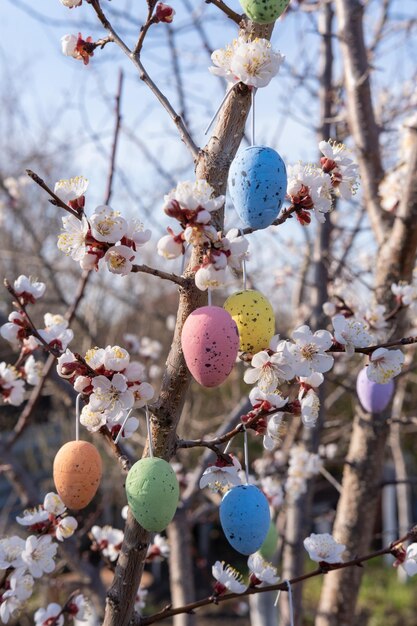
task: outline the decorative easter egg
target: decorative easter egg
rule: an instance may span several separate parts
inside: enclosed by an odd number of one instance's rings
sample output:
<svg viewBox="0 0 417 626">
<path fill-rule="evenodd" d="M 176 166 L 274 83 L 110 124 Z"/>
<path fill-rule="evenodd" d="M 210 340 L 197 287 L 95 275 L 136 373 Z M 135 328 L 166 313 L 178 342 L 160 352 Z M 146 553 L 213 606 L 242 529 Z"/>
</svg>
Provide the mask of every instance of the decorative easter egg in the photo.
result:
<svg viewBox="0 0 417 626">
<path fill-rule="evenodd" d="M 275 318 L 273 309 L 266 297 L 256 290 L 244 290 L 231 295 L 224 304 L 224 309 L 229 312 L 234 321 L 236 322 L 240 339 L 240 350 L 245 352 L 256 353 L 267 348 L 275 330 Z"/>
<path fill-rule="evenodd" d="M 84 441 L 70 441 L 62 446 L 56 454 L 53 465 L 53 476 L 56 489 L 63 502 L 68 508 L 78 510 L 86 507 L 94 497 L 99 485 L 102 473 L 102 463 L 101 458 L 97 450 L 91 443 Z"/>
<path fill-rule="evenodd" d="M 259 550 L 260 554 L 267 560 L 271 559 L 277 550 L 278 534 L 275 523 L 271 521 L 268 531 L 267 535 L 262 545 Z"/>
<path fill-rule="evenodd" d="M 146 530 L 152 532 L 160 532 L 169 524 L 174 516 L 179 500 L 179 484 L 175 473 L 170 464 L 163 459 L 155 457 L 148 457 L 139 460 L 131 468 L 126 479 L 126 490 L 128 503 L 136 520 Z"/>
<path fill-rule="evenodd" d="M 255 485 L 240 485 L 232 488 L 224 495 L 220 507 L 220 522 L 227 539 L 234 549 L 242 554 L 248 555 L 254 553 L 262 546 L 268 533 L 271 521 L 268 501 L 264 494 Z"/>
<path fill-rule="evenodd" d="M 370 380 L 369 379 L 366 372 L 366 366 L 358 374 L 356 386 L 358 397 L 363 408 L 370 413 L 378 413 L 384 410 L 388 405 L 394 393 L 394 381 L 391 379 L 388 383 L 382 384 L 376 383 Z"/>
<path fill-rule="evenodd" d="M 273 149 L 263 146 L 252 146 L 238 152 L 230 167 L 228 182 L 230 195 L 237 213 L 246 226 L 255 229 L 266 228 L 276 219 L 285 197 L 287 186 L 287 177 L 285 165 L 279 154 Z"/>
<path fill-rule="evenodd" d="M 190 314 L 184 324 L 181 338 L 182 348 L 187 366 L 195 380 L 205 387 L 216 387 L 225 381 L 232 369 L 238 353 L 239 345 L 239 339 L 238 330 L 235 322 L 227 311 L 220 307 L 214 306 L 206 306 L 197 309 Z"/>
<path fill-rule="evenodd" d="M 240 0 L 240 3 L 247 16 L 253 21 L 259 23 L 272 23 L 283 13 L 291 0 Z"/>
</svg>

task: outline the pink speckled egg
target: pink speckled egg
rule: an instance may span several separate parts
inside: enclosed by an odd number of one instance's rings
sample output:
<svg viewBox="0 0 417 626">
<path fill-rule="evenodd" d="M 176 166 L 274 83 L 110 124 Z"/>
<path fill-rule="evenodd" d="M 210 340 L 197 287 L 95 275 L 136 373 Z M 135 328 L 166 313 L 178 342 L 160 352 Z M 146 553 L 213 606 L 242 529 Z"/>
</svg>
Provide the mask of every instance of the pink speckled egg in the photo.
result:
<svg viewBox="0 0 417 626">
<path fill-rule="evenodd" d="M 230 314 L 221 307 L 213 306 L 206 306 L 197 309 L 190 314 L 184 323 L 181 340 L 183 352 L 188 369 L 197 382 L 206 387 L 215 387 L 223 383 L 233 368 L 239 350 L 239 338 L 237 326 Z"/>
</svg>

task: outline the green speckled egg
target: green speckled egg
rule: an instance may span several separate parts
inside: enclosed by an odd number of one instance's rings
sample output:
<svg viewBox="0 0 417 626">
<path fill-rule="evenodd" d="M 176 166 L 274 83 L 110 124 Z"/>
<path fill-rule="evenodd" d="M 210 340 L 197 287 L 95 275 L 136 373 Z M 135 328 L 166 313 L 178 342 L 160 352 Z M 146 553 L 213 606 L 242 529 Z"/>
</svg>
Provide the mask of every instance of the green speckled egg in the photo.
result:
<svg viewBox="0 0 417 626">
<path fill-rule="evenodd" d="M 240 0 L 240 3 L 246 14 L 252 21 L 263 24 L 264 23 L 272 23 L 283 13 L 291 0 Z"/>
<path fill-rule="evenodd" d="M 146 530 L 152 532 L 160 532 L 169 524 L 174 516 L 179 501 L 179 485 L 174 471 L 168 462 L 160 458 L 148 457 L 137 461 L 129 471 L 126 481 L 126 490 L 128 503 L 136 520 Z"/>
<path fill-rule="evenodd" d="M 244 290 L 231 295 L 224 304 L 224 308 L 231 316 L 237 325 L 240 339 L 240 350 L 245 352 L 256 353 L 267 348 L 275 330 L 275 319 L 274 312 L 270 303 L 265 296 L 255 290 Z"/>
<path fill-rule="evenodd" d="M 271 521 L 271 523 L 266 537 L 262 545 L 259 550 L 262 556 L 267 560 L 271 559 L 277 550 L 278 534 L 275 523 Z"/>
</svg>

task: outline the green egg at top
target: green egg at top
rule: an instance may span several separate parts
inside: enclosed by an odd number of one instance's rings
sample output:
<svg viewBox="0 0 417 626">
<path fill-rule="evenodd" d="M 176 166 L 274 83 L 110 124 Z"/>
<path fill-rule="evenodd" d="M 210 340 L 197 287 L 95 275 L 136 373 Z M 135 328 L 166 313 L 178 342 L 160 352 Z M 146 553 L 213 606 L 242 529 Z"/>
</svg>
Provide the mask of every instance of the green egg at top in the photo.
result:
<svg viewBox="0 0 417 626">
<path fill-rule="evenodd" d="M 160 532 L 170 523 L 175 514 L 179 498 L 179 484 L 175 473 L 170 464 L 163 459 L 154 457 L 147 457 L 136 462 L 129 471 L 126 481 L 126 490 L 128 503 L 136 520 L 146 530 L 152 532 Z"/>
<path fill-rule="evenodd" d="M 227 310 L 237 325 L 240 339 L 240 350 L 254 354 L 269 347 L 269 343 L 275 332 L 275 318 L 273 309 L 266 297 L 256 290 L 245 290 L 237 293 L 230 296 L 223 305 L 225 310 Z"/>
<path fill-rule="evenodd" d="M 246 14 L 252 21 L 259 23 L 272 23 L 283 13 L 291 0 L 240 0 L 240 3 Z"/>
</svg>

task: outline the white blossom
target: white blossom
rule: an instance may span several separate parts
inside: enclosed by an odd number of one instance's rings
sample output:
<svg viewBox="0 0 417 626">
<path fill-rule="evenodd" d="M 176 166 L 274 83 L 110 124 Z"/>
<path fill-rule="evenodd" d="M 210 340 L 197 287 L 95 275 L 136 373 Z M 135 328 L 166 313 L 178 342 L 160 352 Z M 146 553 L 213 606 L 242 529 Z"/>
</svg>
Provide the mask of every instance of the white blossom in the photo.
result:
<svg viewBox="0 0 417 626">
<path fill-rule="evenodd" d="M 84 195 L 88 187 L 89 181 L 85 177 L 81 176 L 77 176 L 69 179 L 62 179 L 58 181 L 55 185 L 54 190 L 55 195 L 57 196 L 66 204 L 79 198 Z"/>
<path fill-rule="evenodd" d="M 270 393 L 274 392 L 281 380 L 290 380 L 294 377 L 294 372 L 289 360 L 283 352 L 278 352 L 270 356 L 267 351 L 261 351 L 254 355 L 251 361 L 252 368 L 245 371 L 244 380 L 247 384 L 252 384 L 257 383 L 260 390 L 266 393 Z"/>
<path fill-rule="evenodd" d="M 401 372 L 402 365 L 404 361 L 404 353 L 400 350 L 390 350 L 383 348 L 375 349 L 370 356 L 370 362 L 366 371 L 368 377 L 371 381 L 382 384 L 386 383 Z"/>
<path fill-rule="evenodd" d="M 120 530 L 108 525 L 101 527 L 95 525 L 91 529 L 91 533 L 100 551 L 102 552 L 103 556 L 109 558 L 110 561 L 116 561 L 119 555 L 124 536 L 123 531 Z"/>
<path fill-rule="evenodd" d="M 261 479 L 261 488 L 267 498 L 269 503 L 273 508 L 278 509 L 282 504 L 284 500 L 284 496 L 282 487 L 280 482 L 279 482 L 271 476 L 266 476 Z"/>
<path fill-rule="evenodd" d="M 169 260 L 176 258 L 182 255 L 184 250 L 183 244 L 182 240 L 173 234 L 168 234 L 159 239 L 157 246 L 157 251 L 159 255 Z"/>
<path fill-rule="evenodd" d="M 290 452 L 289 465 L 287 477 L 285 484 L 286 498 L 291 502 L 295 502 L 302 494 L 306 492 L 307 486 L 307 480 L 318 473 L 323 465 L 319 455 L 310 453 L 301 445 L 292 448 Z"/>
<path fill-rule="evenodd" d="M 287 343 L 287 349 L 292 358 L 292 365 L 297 376 L 309 376 L 315 372 L 325 373 L 332 368 L 334 360 L 332 355 L 326 353 L 333 343 L 331 334 L 325 330 L 318 330 L 313 334 L 307 325 L 303 325 L 297 329 L 292 333 L 292 337 L 296 343 Z"/>
<path fill-rule="evenodd" d="M 104 365 L 104 361 L 105 351 L 103 348 L 93 348 L 88 350 L 85 355 L 85 359 L 87 363 L 92 369 L 97 370 Z"/>
<path fill-rule="evenodd" d="M 78 594 L 72 597 L 71 601 L 68 607 L 71 615 L 78 621 L 88 621 L 88 619 L 91 614 L 91 609 L 90 605 L 88 601 L 83 594 Z"/>
<path fill-rule="evenodd" d="M 10 618 L 16 610 L 17 611 L 21 606 L 21 603 L 16 595 L 9 591 L 6 591 L 2 596 L 0 602 L 0 618 L 3 623 L 7 624 Z"/>
<path fill-rule="evenodd" d="M 134 397 L 134 408 L 141 408 L 147 404 L 154 397 L 155 391 L 152 385 L 146 382 L 143 382 L 138 384 L 136 383 L 130 386 L 129 385 L 129 390 L 133 393 Z"/>
<path fill-rule="evenodd" d="M 121 373 L 115 373 L 110 381 L 107 377 L 100 375 L 92 379 L 93 392 L 90 398 L 89 404 L 92 411 L 105 411 L 107 418 L 114 418 L 122 411 L 126 411 L 133 407 L 135 401 L 133 392 L 127 386 L 127 380 Z"/>
<path fill-rule="evenodd" d="M 100 428 L 106 424 L 107 420 L 106 412 L 100 411 L 93 411 L 88 403 L 83 408 L 80 415 L 80 423 L 87 428 L 90 432 L 97 432 Z"/>
<path fill-rule="evenodd" d="M 74 517 L 70 516 L 67 516 L 60 520 L 55 530 L 55 535 L 58 541 L 62 541 L 72 536 L 77 528 L 78 527 L 78 523 Z"/>
<path fill-rule="evenodd" d="M 15 291 L 18 296 L 23 296 L 25 300 L 32 303 L 43 296 L 45 292 L 46 287 L 45 283 L 39 282 L 32 278 L 24 275 L 20 275 L 14 282 L 13 286 Z"/>
<path fill-rule="evenodd" d="M 19 568 L 23 566 L 22 553 L 25 548 L 25 541 L 17 536 L 13 536 L 0 539 L 0 570 L 5 570 L 10 567 Z"/>
<path fill-rule="evenodd" d="M 337 309 L 335 304 L 331 302 L 325 302 L 322 307 L 324 314 L 330 317 L 334 316 L 336 313 Z"/>
<path fill-rule="evenodd" d="M 126 221 L 120 214 L 120 212 L 113 210 L 110 206 L 104 205 L 100 205 L 95 209 L 95 213 L 91 216 L 90 221 L 92 235 L 98 242 L 114 243 L 121 240 L 126 233 L 128 225 Z"/>
<path fill-rule="evenodd" d="M 86 238 L 89 227 L 86 217 L 82 216 L 81 220 L 72 215 L 62 217 L 63 231 L 58 237 L 57 247 L 63 252 L 68 255 L 76 261 L 81 261 L 86 253 Z"/>
<path fill-rule="evenodd" d="M 368 346 L 372 343 L 372 338 L 366 328 L 364 323 L 354 317 L 347 318 L 342 315 L 337 315 L 332 318 L 332 322 L 334 329 L 334 335 L 337 342 L 345 346 L 346 353 L 350 355 L 354 354 L 356 347 L 361 348 Z"/>
<path fill-rule="evenodd" d="M 224 49 L 219 49 L 214 51 L 211 56 L 214 66 L 210 67 L 209 71 L 213 74 L 224 77 L 229 81 L 234 83 L 240 81 L 247 85 L 258 88 L 268 85 L 272 78 L 277 74 L 284 59 L 284 58 L 279 52 L 275 52 L 268 40 L 257 38 L 251 41 L 246 41 L 243 37 L 239 37 Z"/>
<path fill-rule="evenodd" d="M 227 250 L 231 253 L 227 258 L 227 264 L 234 269 L 240 269 L 242 261 L 248 257 L 248 253 L 249 241 L 242 235 L 241 235 L 238 229 L 232 229 L 227 232 L 226 237 L 222 239 L 227 241 Z"/>
<path fill-rule="evenodd" d="M 67 348 L 64 353 L 59 356 L 57 360 L 57 372 L 60 377 L 65 378 L 70 378 L 74 375 L 74 371 L 73 367 L 66 367 L 72 365 L 78 363 L 77 359 L 73 353 Z"/>
<path fill-rule="evenodd" d="M 225 269 L 216 270 L 213 265 L 209 265 L 198 269 L 195 275 L 195 283 L 198 289 L 205 291 L 208 289 L 215 289 L 224 287 L 227 283 L 227 273 Z"/>
<path fill-rule="evenodd" d="M 312 533 L 308 538 L 304 539 L 304 546 L 312 560 L 317 562 L 336 563 L 342 562 L 341 554 L 345 551 L 346 546 L 335 541 L 332 535 L 327 533 L 317 534 Z"/>
<path fill-rule="evenodd" d="M 63 4 L 65 7 L 72 8 L 79 6 L 82 4 L 82 0 L 60 0 L 61 4 Z"/>
<path fill-rule="evenodd" d="M 264 391 L 258 387 L 255 387 L 250 390 L 249 399 L 253 407 L 257 407 L 261 405 L 263 410 L 268 411 L 272 411 L 278 408 L 282 408 L 288 401 L 288 398 L 284 398 L 279 391 L 275 390 L 275 391 L 269 393 Z"/>
<path fill-rule="evenodd" d="M 38 506 L 38 507 L 30 509 L 23 510 L 23 516 L 17 516 L 16 520 L 20 525 L 27 526 L 32 526 L 41 523 L 49 519 L 49 513 L 42 506 Z"/>
<path fill-rule="evenodd" d="M 53 492 L 48 492 L 45 496 L 43 504 L 43 508 L 49 513 L 55 516 L 60 516 L 66 512 L 66 507 L 61 498 L 57 493 Z"/>
<path fill-rule="evenodd" d="M 65 351 L 69 343 L 73 340 L 74 334 L 72 330 L 68 328 L 68 322 L 62 315 L 54 315 L 50 313 L 46 313 L 44 317 L 45 327 L 44 329 L 39 329 L 38 332 L 41 337 L 48 345 L 53 344 L 57 344 L 62 351 Z"/>
<path fill-rule="evenodd" d="M 53 619 L 54 626 L 63 626 L 64 622 L 64 616 L 60 614 L 62 610 L 61 605 L 55 603 L 51 603 L 45 608 L 41 608 L 36 611 L 34 615 L 34 621 L 35 626 L 49 626 Z"/>
<path fill-rule="evenodd" d="M 164 204 L 163 208 L 166 212 L 172 205 L 174 199 L 180 206 L 181 210 L 194 211 L 198 209 L 202 209 L 210 213 L 219 210 L 224 204 L 225 196 L 213 197 L 214 191 L 213 187 L 204 179 L 198 179 L 194 181 L 185 181 L 178 183 L 177 187 L 164 197 Z"/>
<path fill-rule="evenodd" d="M 233 486 L 236 486 L 242 484 L 239 474 L 242 468 L 240 463 L 236 457 L 232 456 L 233 465 L 226 465 L 220 464 L 207 467 L 200 479 L 199 485 L 200 489 L 207 487 L 214 492 L 218 491 L 222 492 Z"/>
<path fill-rule="evenodd" d="M 9 577 L 8 580 L 10 587 L 10 592 L 16 596 L 18 600 L 22 602 L 28 599 L 32 594 L 34 584 L 34 580 L 32 576 L 26 572 L 25 567 L 21 567 L 14 570 Z"/>
<path fill-rule="evenodd" d="M 126 276 L 132 271 L 133 265 L 136 255 L 132 248 L 124 245 L 115 245 L 108 249 L 104 257 L 104 260 L 107 264 L 108 270 L 112 273 Z"/>
<path fill-rule="evenodd" d="M 278 444 L 281 440 L 282 436 L 282 425 L 284 414 L 285 413 L 279 412 L 272 416 L 268 419 L 267 428 L 266 432 L 263 438 L 263 445 L 265 449 L 269 450 L 273 450 Z"/>
<path fill-rule="evenodd" d="M 145 231 L 143 223 L 139 219 L 135 218 L 131 218 L 131 219 L 127 221 L 127 227 L 126 232 L 124 236 L 124 240 L 127 240 L 133 249 L 136 250 L 136 247 L 142 246 L 150 240 L 152 233 L 148 228 Z"/>
<path fill-rule="evenodd" d="M 65 34 L 61 39 L 61 48 L 62 52 L 65 56 L 69 56 L 74 58 L 78 58 L 77 47 L 78 37 L 73 34 Z"/>
<path fill-rule="evenodd" d="M 146 557 L 148 559 L 157 560 L 161 560 L 169 557 L 170 551 L 169 543 L 166 538 L 159 534 L 156 534 L 153 539 L 152 543 L 149 545 Z"/>
<path fill-rule="evenodd" d="M 404 191 L 404 181 L 408 170 L 405 164 L 397 168 L 388 172 L 379 184 L 379 193 L 381 200 L 381 205 L 382 209 L 388 212 L 394 213 L 398 207 Z"/>
<path fill-rule="evenodd" d="M 219 594 L 222 593 L 227 589 L 233 593 L 243 593 L 247 587 L 243 584 L 241 575 L 233 568 L 229 565 L 225 565 L 224 562 L 217 561 L 212 567 L 212 576 L 218 581 L 219 585 L 216 585 L 215 589 Z"/>
<path fill-rule="evenodd" d="M 146 598 L 148 594 L 148 589 L 144 588 L 139 588 L 136 594 L 134 606 L 134 610 L 140 615 L 143 608 L 145 608 L 146 604 Z"/>
<path fill-rule="evenodd" d="M 57 545 L 53 543 L 50 535 L 45 535 L 39 537 L 32 535 L 26 539 L 25 548 L 22 554 L 22 558 L 28 569 L 30 574 L 35 578 L 41 577 L 43 573 L 51 573 L 55 568 L 54 556 L 57 550 Z"/>
<path fill-rule="evenodd" d="M 280 578 L 277 574 L 277 569 L 270 563 L 265 560 L 259 552 L 249 555 L 248 562 L 249 573 L 252 585 L 256 586 L 260 584 L 262 585 L 273 585 L 277 583 Z"/>
<path fill-rule="evenodd" d="M 124 349 L 119 346 L 112 346 L 108 345 L 104 350 L 103 363 L 106 370 L 110 370 L 116 372 L 121 372 L 126 369 L 129 364 L 130 360 L 130 356 L 127 350 Z"/>
<path fill-rule="evenodd" d="M 25 383 L 18 378 L 18 373 L 14 367 L 1 361 L 0 366 L 0 392 L 5 402 L 14 406 L 18 406 L 24 401 Z"/>
<path fill-rule="evenodd" d="M 406 572 L 408 576 L 413 576 L 417 574 L 417 543 L 412 543 L 407 547 L 405 559 L 401 565 Z"/>
<path fill-rule="evenodd" d="M 311 388 L 301 400 L 301 415 L 302 421 L 305 426 L 309 428 L 314 427 L 319 416 L 320 402 L 318 396 Z"/>
<path fill-rule="evenodd" d="M 21 311 L 14 311 L 9 314 L 8 319 L 9 321 L 4 324 L 0 328 L 0 335 L 5 339 L 11 343 L 14 344 L 19 342 L 19 340 L 22 341 L 26 334 L 27 323 L 27 319 L 25 314 Z"/>
<path fill-rule="evenodd" d="M 43 363 L 35 361 L 33 355 L 30 355 L 25 362 L 24 367 L 24 375 L 26 380 L 29 385 L 35 386 L 39 383 L 43 368 Z"/>
</svg>

